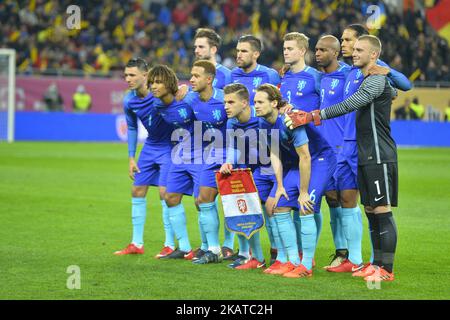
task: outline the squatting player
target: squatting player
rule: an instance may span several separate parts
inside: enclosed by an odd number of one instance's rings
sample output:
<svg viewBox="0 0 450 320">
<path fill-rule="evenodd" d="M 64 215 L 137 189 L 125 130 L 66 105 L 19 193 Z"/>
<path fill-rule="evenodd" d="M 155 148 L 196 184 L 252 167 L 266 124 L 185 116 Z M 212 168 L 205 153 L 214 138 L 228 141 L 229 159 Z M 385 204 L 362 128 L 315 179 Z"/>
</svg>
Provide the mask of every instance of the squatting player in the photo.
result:
<svg viewBox="0 0 450 320">
<path fill-rule="evenodd" d="M 312 276 L 312 262 L 316 245 L 316 223 L 314 219 L 314 203 L 310 196 L 315 193 L 310 189 L 311 183 L 311 157 L 308 145 L 308 139 L 305 128 L 301 126 L 300 130 L 289 130 L 284 123 L 284 116 L 279 115 L 279 109 L 287 104 L 282 99 L 280 92 L 276 86 L 265 84 L 258 88 L 255 97 L 255 106 L 258 116 L 265 120 L 261 122 L 260 128 L 273 132 L 267 137 L 270 137 L 268 145 L 272 146 L 272 140 L 274 136 L 273 130 L 278 130 L 278 150 L 270 149 L 270 156 L 272 167 L 275 173 L 276 182 L 271 191 L 266 203 L 266 209 L 268 213 L 275 221 L 282 246 L 287 256 L 288 261 L 275 268 L 279 260 L 266 271 L 271 269 L 270 274 L 277 274 L 293 278 L 308 277 Z M 296 232 L 291 214 L 293 208 L 299 209 L 302 213 L 302 237 L 304 234 L 303 258 L 300 259 L 298 250 Z M 280 260 L 280 253 L 276 258 Z"/>
<path fill-rule="evenodd" d="M 230 174 L 233 168 L 248 168 L 252 170 L 255 184 L 260 198 L 263 202 L 267 197 L 273 184 L 273 180 L 271 176 L 261 174 L 261 166 L 259 161 L 257 132 L 259 125 L 259 120 L 256 116 L 254 108 L 250 106 L 248 89 L 243 85 L 238 83 L 227 85 L 224 89 L 224 95 L 225 109 L 228 117 L 227 126 L 227 154 L 225 163 L 221 166 L 220 171 L 223 174 Z M 247 242 L 243 235 L 239 235 L 240 245 L 238 258 L 228 266 L 238 270 L 247 269 L 265 268 L 265 262 L 260 241 L 260 234 L 258 230 Z M 249 244 L 252 251 L 252 256 L 251 258 L 248 248 Z M 266 228 L 270 229 L 267 219 L 266 221 Z"/>
</svg>

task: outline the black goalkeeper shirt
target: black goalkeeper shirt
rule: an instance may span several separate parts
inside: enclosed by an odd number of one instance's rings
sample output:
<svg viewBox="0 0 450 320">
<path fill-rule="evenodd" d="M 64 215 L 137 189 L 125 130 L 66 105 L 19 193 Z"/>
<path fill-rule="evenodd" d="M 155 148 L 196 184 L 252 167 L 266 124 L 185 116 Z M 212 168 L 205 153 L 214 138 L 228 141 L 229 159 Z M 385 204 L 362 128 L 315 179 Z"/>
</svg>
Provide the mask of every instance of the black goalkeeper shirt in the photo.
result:
<svg viewBox="0 0 450 320">
<path fill-rule="evenodd" d="M 323 120 L 340 116 L 344 114 L 356 111 L 356 131 L 358 150 L 358 165 L 377 164 L 392 162 L 397 162 L 397 154 L 396 145 L 391 135 L 390 120 L 392 98 L 396 93 L 389 83 L 386 77 L 381 75 L 372 75 L 365 78 L 358 90 L 344 101 L 324 109 L 320 113 Z"/>
</svg>

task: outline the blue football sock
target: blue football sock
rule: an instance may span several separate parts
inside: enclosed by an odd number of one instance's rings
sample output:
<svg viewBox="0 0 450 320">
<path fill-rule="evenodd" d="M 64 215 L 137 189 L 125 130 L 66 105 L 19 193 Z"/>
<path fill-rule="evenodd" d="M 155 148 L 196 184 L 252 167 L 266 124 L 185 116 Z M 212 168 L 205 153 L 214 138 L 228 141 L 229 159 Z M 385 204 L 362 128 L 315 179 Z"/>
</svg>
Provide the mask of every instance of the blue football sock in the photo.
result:
<svg viewBox="0 0 450 320">
<path fill-rule="evenodd" d="M 314 217 L 316 224 L 317 230 L 316 245 L 316 247 L 318 242 L 322 228 L 322 221 L 323 217 L 322 216 L 322 212 L 318 212 L 320 213 L 314 213 Z"/>
<path fill-rule="evenodd" d="M 313 214 L 308 214 L 310 215 L 300 216 L 301 222 L 301 231 L 303 250 L 302 264 L 310 271 L 312 267 L 312 262 L 315 254 L 317 235 L 317 226 Z"/>
<path fill-rule="evenodd" d="M 349 260 L 353 263 L 358 265 L 362 263 L 362 250 L 361 246 L 362 240 L 362 229 L 361 220 L 358 215 L 360 215 L 360 210 L 358 206 L 354 208 L 342 208 L 342 222 L 344 234 L 347 240 L 349 256 Z"/>
<path fill-rule="evenodd" d="M 132 243 L 139 246 L 143 245 L 143 240 L 144 228 L 146 217 L 146 198 L 140 198 L 132 197 L 132 218 L 133 232 Z"/>
<path fill-rule="evenodd" d="M 267 223 L 269 223 L 271 227 L 274 241 L 275 247 L 277 250 L 277 256 L 276 260 L 281 261 L 279 262 L 286 263 L 287 261 L 287 255 L 279 234 L 278 227 L 274 216 L 273 216 L 269 218 Z"/>
<path fill-rule="evenodd" d="M 256 258 L 259 262 L 263 262 L 264 261 L 264 257 L 260 241 L 260 233 L 258 230 L 249 240 L 249 244 L 252 251 L 252 257 Z"/>
<path fill-rule="evenodd" d="M 293 213 L 293 220 L 296 232 L 297 245 L 300 253 L 301 252 L 303 251 L 302 247 L 301 228 L 301 221 L 300 217 L 299 212 L 298 210 L 294 210 Z"/>
<path fill-rule="evenodd" d="M 267 231 L 270 244 L 271 249 L 272 248 L 276 248 L 275 241 L 274 243 L 274 238 L 273 234 L 272 227 L 269 222 L 269 217 L 266 211 L 265 206 L 266 205 L 262 204 L 262 209 L 264 216 L 266 229 Z"/>
<path fill-rule="evenodd" d="M 200 212 L 200 218 L 202 226 L 206 236 L 208 245 L 208 250 L 215 252 L 213 253 L 218 253 L 217 250 L 220 250 L 219 233 L 219 219 L 216 204 L 213 202 L 209 203 L 205 203 L 199 204 Z"/>
<path fill-rule="evenodd" d="M 239 255 L 249 258 L 250 257 L 249 250 L 249 243 L 247 239 L 242 235 L 238 234 L 239 251 Z"/>
<path fill-rule="evenodd" d="M 330 224 L 332 232 L 334 242 L 336 250 L 341 249 L 347 249 L 347 242 L 342 229 L 342 207 L 338 207 L 334 208 L 330 207 Z"/>
<path fill-rule="evenodd" d="M 165 234 L 165 239 L 164 246 L 166 247 L 170 247 L 171 249 L 175 249 L 175 243 L 174 236 L 175 238 L 174 232 L 170 223 L 170 221 L 168 211 L 168 207 L 165 201 L 161 199 L 162 211 L 162 216 Z"/>
<path fill-rule="evenodd" d="M 186 223 L 185 211 L 183 205 L 180 203 L 179 205 L 172 207 L 168 207 L 170 222 L 174 231 L 176 237 L 179 243 L 179 248 L 181 251 L 188 252 L 192 249 L 190 243 L 187 230 Z"/>
<path fill-rule="evenodd" d="M 198 211 L 198 222 L 200 234 L 201 240 L 201 245 L 200 249 L 204 251 L 207 251 L 208 249 L 208 245 L 206 235 L 203 228 L 201 221 L 200 211 L 199 213 Z"/>
<path fill-rule="evenodd" d="M 225 225 L 225 221 L 224 223 L 224 241 L 223 246 L 226 247 L 231 248 L 229 249 L 234 249 L 234 245 L 235 233 L 228 230 Z"/>
<path fill-rule="evenodd" d="M 288 255 L 288 258 L 291 263 L 295 265 L 300 265 L 300 260 L 298 250 L 296 235 L 294 224 L 290 212 L 285 212 L 281 213 L 274 213 L 275 218 L 278 228 L 281 241 Z"/>
</svg>

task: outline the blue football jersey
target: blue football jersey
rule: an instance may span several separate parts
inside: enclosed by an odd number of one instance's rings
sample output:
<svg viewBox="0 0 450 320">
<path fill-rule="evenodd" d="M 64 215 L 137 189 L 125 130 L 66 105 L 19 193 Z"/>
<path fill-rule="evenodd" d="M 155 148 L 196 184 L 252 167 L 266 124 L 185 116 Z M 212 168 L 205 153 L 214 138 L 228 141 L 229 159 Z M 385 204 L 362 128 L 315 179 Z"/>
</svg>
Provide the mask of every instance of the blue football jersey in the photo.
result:
<svg viewBox="0 0 450 320">
<path fill-rule="evenodd" d="M 320 110 L 325 108 L 343 101 L 344 99 L 344 89 L 347 76 L 349 73 L 351 68 L 346 64 L 342 63 L 336 71 L 329 73 L 323 73 L 322 76 L 320 90 L 320 99 L 321 97 Z M 343 143 L 343 139 L 345 122 L 345 115 L 338 117 L 323 122 L 319 129 L 323 135 L 336 152 L 340 151 Z"/>
<path fill-rule="evenodd" d="M 214 130 L 219 130 L 224 136 L 226 131 L 226 124 L 228 119 L 225 111 L 224 102 L 224 97 L 223 90 L 219 89 L 213 89 L 213 94 L 211 98 L 207 101 L 202 101 L 198 93 L 196 92 L 191 92 L 187 94 L 183 101 L 190 105 L 193 111 L 194 115 L 197 120 L 202 122 L 202 124 L 204 131 L 209 129 Z"/>
<path fill-rule="evenodd" d="M 123 103 L 124 111 L 128 128 L 128 142 L 129 156 L 134 157 L 136 152 L 137 138 L 138 119 L 140 120 L 147 131 L 148 135 L 146 142 L 158 147 L 162 153 L 165 152 L 171 148 L 171 134 L 174 128 L 173 125 L 164 121 L 159 111 L 154 105 L 155 100 L 154 96 L 150 93 L 145 97 L 141 98 L 137 95 L 135 90 L 132 90 L 125 95 Z"/>
<path fill-rule="evenodd" d="M 308 143 L 309 139 L 306 133 L 305 127 L 299 127 L 293 130 L 288 129 L 284 123 L 284 116 L 279 115 L 275 123 L 271 124 L 261 117 L 259 127 L 263 129 L 267 130 L 268 141 L 267 141 L 269 148 L 272 144 L 275 131 L 273 130 L 277 130 L 278 136 L 278 144 L 279 156 L 284 168 L 298 168 L 299 159 L 296 148 Z"/>
<path fill-rule="evenodd" d="M 256 115 L 255 109 L 251 106 L 251 115 L 249 121 L 242 123 L 235 118 L 228 119 L 227 124 L 227 135 L 226 142 L 227 146 L 226 159 L 226 163 L 238 164 L 238 167 L 245 167 L 250 168 L 253 170 L 259 166 L 258 139 L 259 118 Z"/>
<path fill-rule="evenodd" d="M 249 92 L 250 100 L 249 102 L 253 107 L 254 103 L 254 98 L 257 88 L 261 85 L 267 83 L 272 84 L 276 86 L 280 84 L 280 79 L 277 71 L 271 68 L 258 64 L 256 68 L 252 71 L 248 73 L 244 72 L 241 68 L 236 68 L 232 70 L 231 77 L 232 83 L 238 83 L 242 84 L 246 87 Z"/>
<path fill-rule="evenodd" d="M 293 73 L 289 70 L 282 79 L 280 90 L 283 97 L 286 100 L 296 109 L 302 110 L 308 112 L 314 110 L 319 109 L 320 105 L 320 83 L 322 74 L 313 68 L 308 66 L 305 69 L 297 73 Z M 320 158 L 328 157 L 332 150 L 330 145 L 316 126 L 311 124 L 304 127 L 306 131 L 309 141 L 309 147 L 311 156 L 313 161 Z"/>
<path fill-rule="evenodd" d="M 165 122 L 175 125 L 175 130 L 172 134 L 177 134 L 178 140 L 174 143 L 182 143 L 184 148 L 191 150 L 189 154 L 183 153 L 181 157 L 183 161 L 189 162 L 202 157 L 202 145 L 197 143 L 196 142 L 195 134 L 201 134 L 201 125 L 200 128 L 200 132 L 196 132 L 195 127 L 195 116 L 192 107 L 184 101 L 174 101 L 167 105 L 165 105 L 160 99 L 155 99 L 155 105 Z M 198 163 L 198 160 L 194 162 Z"/>
<path fill-rule="evenodd" d="M 195 118 L 202 123 L 202 143 L 205 154 L 204 160 L 213 155 L 210 150 L 213 146 L 216 152 L 223 152 L 225 145 L 227 121 L 228 119 L 225 111 L 223 95 L 223 90 L 213 88 L 213 96 L 207 101 L 202 101 L 198 92 L 190 92 L 183 100 L 192 107 Z"/>
<path fill-rule="evenodd" d="M 281 81 L 280 91 L 284 99 L 294 107 L 294 108 L 305 111 L 311 111 L 319 108 L 320 102 L 320 87 L 321 73 L 311 67 L 308 66 L 303 70 L 294 74 L 292 71 L 287 71 Z"/>
<path fill-rule="evenodd" d="M 216 75 L 213 82 L 213 87 L 218 89 L 222 89 L 231 82 L 231 70 L 230 70 L 224 66 L 218 63 L 217 63 L 215 67 L 216 67 Z"/>
</svg>

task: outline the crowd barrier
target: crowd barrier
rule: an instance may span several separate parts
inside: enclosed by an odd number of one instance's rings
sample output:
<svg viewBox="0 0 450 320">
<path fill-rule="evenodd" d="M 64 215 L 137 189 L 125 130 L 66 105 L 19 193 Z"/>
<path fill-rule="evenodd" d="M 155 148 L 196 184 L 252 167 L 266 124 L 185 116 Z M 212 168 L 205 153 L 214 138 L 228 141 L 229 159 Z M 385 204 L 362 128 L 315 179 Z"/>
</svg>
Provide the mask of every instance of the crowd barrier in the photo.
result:
<svg viewBox="0 0 450 320">
<path fill-rule="evenodd" d="M 118 142 L 127 140 L 127 128 L 125 116 L 121 114 L 116 115 L 112 114 L 79 114 L 59 112 L 16 112 L 15 131 L 15 140 L 22 141 L 91 141 Z M 444 122 L 402 121 L 392 121 L 391 125 L 393 137 L 398 145 L 403 146 L 444 147 L 450 147 L 450 123 Z M 139 126 L 139 141 L 145 140 L 146 132 L 142 125 Z"/>
</svg>

